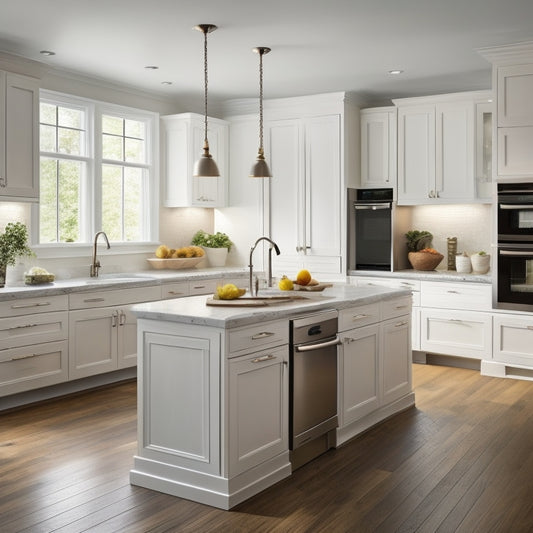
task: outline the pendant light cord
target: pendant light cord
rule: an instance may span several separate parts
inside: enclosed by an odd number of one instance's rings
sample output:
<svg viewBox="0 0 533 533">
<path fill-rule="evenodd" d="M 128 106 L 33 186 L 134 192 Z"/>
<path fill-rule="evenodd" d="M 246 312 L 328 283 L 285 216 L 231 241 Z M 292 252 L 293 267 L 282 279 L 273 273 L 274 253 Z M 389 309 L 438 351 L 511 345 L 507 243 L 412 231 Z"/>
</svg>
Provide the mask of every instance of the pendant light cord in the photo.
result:
<svg viewBox="0 0 533 533">
<path fill-rule="evenodd" d="M 208 80 L 207 47 L 207 34 L 208 32 L 207 29 L 203 31 L 204 35 L 204 151 L 207 147 L 208 150 L 208 86 Z"/>
<path fill-rule="evenodd" d="M 263 153 L 263 50 L 259 52 L 260 59 L 259 65 L 260 83 L 259 106 L 260 117 L 260 121 L 259 125 L 260 129 L 260 153 Z"/>
</svg>

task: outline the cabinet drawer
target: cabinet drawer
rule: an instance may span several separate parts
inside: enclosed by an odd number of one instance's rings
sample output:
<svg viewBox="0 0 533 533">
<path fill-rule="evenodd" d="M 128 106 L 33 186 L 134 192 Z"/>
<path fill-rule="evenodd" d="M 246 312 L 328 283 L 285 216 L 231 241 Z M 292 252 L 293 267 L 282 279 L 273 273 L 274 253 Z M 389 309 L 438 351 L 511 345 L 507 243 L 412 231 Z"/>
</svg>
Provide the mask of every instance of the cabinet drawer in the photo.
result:
<svg viewBox="0 0 533 533">
<path fill-rule="evenodd" d="M 375 303 L 366 305 L 339 310 L 338 327 L 339 331 L 345 331 L 349 329 L 360 327 L 379 322 L 380 318 L 380 307 L 379 303 Z"/>
<path fill-rule="evenodd" d="M 494 332 L 493 359 L 502 362 L 533 367 L 533 319 L 524 317 L 523 315 L 509 315 L 501 316 L 495 315 L 493 321 Z"/>
<path fill-rule="evenodd" d="M 57 296 L 30 298 L 24 298 L 13 300 L 0 302 L 0 317 L 11 317 L 29 314 L 30 313 L 41 313 L 65 310 L 68 310 L 68 295 L 59 295 Z"/>
<path fill-rule="evenodd" d="M 412 313 L 411 312 L 412 302 L 412 296 L 407 296 L 399 298 L 388 301 L 381 302 L 381 316 L 383 321 L 392 318 Z"/>
<path fill-rule="evenodd" d="M 430 309 L 421 309 L 421 350 L 441 354 L 480 359 L 490 359 L 492 351 L 492 319 L 490 313 L 481 313 L 462 311 L 456 311 L 452 314 L 446 310 Z"/>
<path fill-rule="evenodd" d="M 275 321 L 262 324 L 233 329 L 229 332 L 229 353 L 232 354 L 246 349 L 247 351 L 252 352 L 265 346 L 274 346 L 288 343 L 289 337 L 289 326 L 288 321 Z"/>
<path fill-rule="evenodd" d="M 12 394 L 67 381 L 68 377 L 68 341 L 52 342 L 0 351 L 0 396 Z"/>
<path fill-rule="evenodd" d="M 25 346 L 33 344 L 68 339 L 68 311 L 63 312 L 45 313 L 33 315 L 28 315 L 21 317 L 0 319 L 0 349 L 14 348 L 20 346 Z"/>
<path fill-rule="evenodd" d="M 459 309 L 480 311 L 491 310 L 492 306 L 491 294 L 492 290 L 491 285 L 487 284 L 459 283 L 452 283 L 422 282 L 421 287 L 421 306 L 448 309 Z"/>
<path fill-rule="evenodd" d="M 189 295 L 201 295 L 214 293 L 218 284 L 220 283 L 220 280 L 203 280 L 195 282 L 189 282 Z"/>
<path fill-rule="evenodd" d="M 69 295 L 69 299 L 70 309 L 81 309 L 121 305 L 159 300 L 161 297 L 161 289 L 156 285 L 151 287 L 140 287 L 128 289 L 95 291 L 79 293 L 73 293 Z"/>
<path fill-rule="evenodd" d="M 189 295 L 189 282 L 183 281 L 185 282 L 179 282 L 164 284 L 161 289 L 161 299 L 167 299 L 185 297 Z"/>
</svg>

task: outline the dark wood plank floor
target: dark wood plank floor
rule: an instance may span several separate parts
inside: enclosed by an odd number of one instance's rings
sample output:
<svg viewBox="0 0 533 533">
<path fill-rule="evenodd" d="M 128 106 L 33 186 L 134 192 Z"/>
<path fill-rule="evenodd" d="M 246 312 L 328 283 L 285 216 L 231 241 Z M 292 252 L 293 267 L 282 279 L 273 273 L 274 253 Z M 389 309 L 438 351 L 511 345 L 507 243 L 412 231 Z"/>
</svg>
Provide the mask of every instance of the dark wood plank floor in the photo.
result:
<svg viewBox="0 0 533 533">
<path fill-rule="evenodd" d="M 338 449 L 333 450 L 298 470 L 290 477 L 228 512 L 130 485 L 128 475 L 136 448 L 136 418 L 135 383 L 130 382 L 0 415 L 0 529 L 1 533 L 30 532 L 239 532 L 441 532 L 533 532 L 533 382 L 481 377 L 477 371 L 446 367 L 414 365 L 414 378 L 417 406 L 389 420 Z"/>
</svg>

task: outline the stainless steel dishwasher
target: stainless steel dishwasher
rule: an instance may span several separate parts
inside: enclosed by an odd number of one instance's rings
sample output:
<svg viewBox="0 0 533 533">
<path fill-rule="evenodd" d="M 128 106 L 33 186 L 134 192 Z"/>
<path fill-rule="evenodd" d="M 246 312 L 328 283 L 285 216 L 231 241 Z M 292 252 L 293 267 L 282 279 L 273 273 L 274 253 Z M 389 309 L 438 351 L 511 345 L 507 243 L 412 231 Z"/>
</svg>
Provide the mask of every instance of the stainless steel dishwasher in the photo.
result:
<svg viewBox="0 0 533 533">
<path fill-rule="evenodd" d="M 337 410 L 337 347 L 339 340 L 337 335 L 338 323 L 338 312 L 334 310 L 328 310 L 296 319 L 290 320 L 290 341 L 291 345 L 290 362 L 290 415 L 289 420 L 290 450 L 291 462 L 293 470 L 306 463 L 335 445 L 335 429 L 338 425 Z"/>
</svg>

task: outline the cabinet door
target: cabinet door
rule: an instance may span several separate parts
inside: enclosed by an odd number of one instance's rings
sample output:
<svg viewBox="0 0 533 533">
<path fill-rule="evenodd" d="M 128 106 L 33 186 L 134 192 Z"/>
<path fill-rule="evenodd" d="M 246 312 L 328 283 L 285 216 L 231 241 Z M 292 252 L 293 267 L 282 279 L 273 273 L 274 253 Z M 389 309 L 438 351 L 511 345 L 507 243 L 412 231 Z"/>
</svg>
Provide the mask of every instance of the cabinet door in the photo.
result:
<svg viewBox="0 0 533 533">
<path fill-rule="evenodd" d="M 474 198 L 474 153 L 475 149 L 474 140 L 474 102 L 456 102 L 450 103 L 437 104 L 436 109 L 436 174 L 435 197 L 444 200 L 454 200 L 463 201 Z"/>
<path fill-rule="evenodd" d="M 533 145 L 533 126 L 524 126 L 522 127 L 498 128 L 498 176 L 525 176 L 533 174 L 533 151 L 531 148 Z"/>
<path fill-rule="evenodd" d="M 533 126 L 533 64 L 522 64 L 520 65 L 502 66 L 498 67 L 497 78 L 497 91 L 498 95 L 497 99 L 498 111 L 498 127 Z"/>
<path fill-rule="evenodd" d="M 461 311 L 454 310 L 452 315 L 448 310 L 421 308 L 421 350 L 440 354 L 479 359 L 488 359 L 492 351 L 492 319 L 489 313 Z"/>
<path fill-rule="evenodd" d="M 398 108 L 398 204 L 422 203 L 435 196 L 435 106 L 411 106 Z"/>
<path fill-rule="evenodd" d="M 339 369 L 340 400 L 339 411 L 341 428 L 361 418 L 379 407 L 379 395 L 380 391 L 379 374 L 379 326 L 378 324 L 345 331 L 341 336 L 342 345 Z"/>
<path fill-rule="evenodd" d="M 382 323 L 381 330 L 381 355 L 382 359 L 381 363 L 383 380 L 382 387 L 382 403 L 385 405 L 398 399 L 412 391 L 412 363 L 411 348 L 410 325 L 410 315 L 405 315 Z"/>
<path fill-rule="evenodd" d="M 494 315 L 493 321 L 494 331 L 493 359 L 497 361 L 506 363 L 533 367 L 533 320 L 523 315 Z"/>
<path fill-rule="evenodd" d="M 229 365 L 229 477 L 237 475 L 281 453 L 288 451 L 288 347 L 286 346 L 237 358 L 231 359 Z"/>
<path fill-rule="evenodd" d="M 303 228 L 300 243 L 306 255 L 316 255 L 329 257 L 341 255 L 341 191 L 340 160 L 341 156 L 340 143 L 340 118 L 338 114 L 308 119 L 305 123 L 305 139 L 306 151 L 303 216 L 300 224 Z"/>
<path fill-rule="evenodd" d="M 366 188 L 395 187 L 396 182 L 396 148 L 397 144 L 396 137 L 397 126 L 396 119 L 396 109 L 389 112 L 385 111 L 379 112 L 361 112 L 361 187 Z"/>
<path fill-rule="evenodd" d="M 11 197 L 19 197 L 30 200 L 38 200 L 39 194 L 39 171 L 38 167 L 39 131 L 39 88 L 37 80 L 23 76 L 7 73 L 5 87 L 5 100 L 6 104 L 5 113 L 5 173 L 0 183 L 0 195 Z"/>
<path fill-rule="evenodd" d="M 69 318 L 69 379 L 74 379 L 116 370 L 117 366 L 117 339 L 119 324 L 118 310 L 112 308 L 96 308 L 92 309 L 71 311 Z"/>
<path fill-rule="evenodd" d="M 118 310 L 118 335 L 117 340 L 118 344 L 117 351 L 117 364 L 118 368 L 123 368 L 137 365 L 137 318 L 131 311 L 131 305 Z"/>
</svg>

